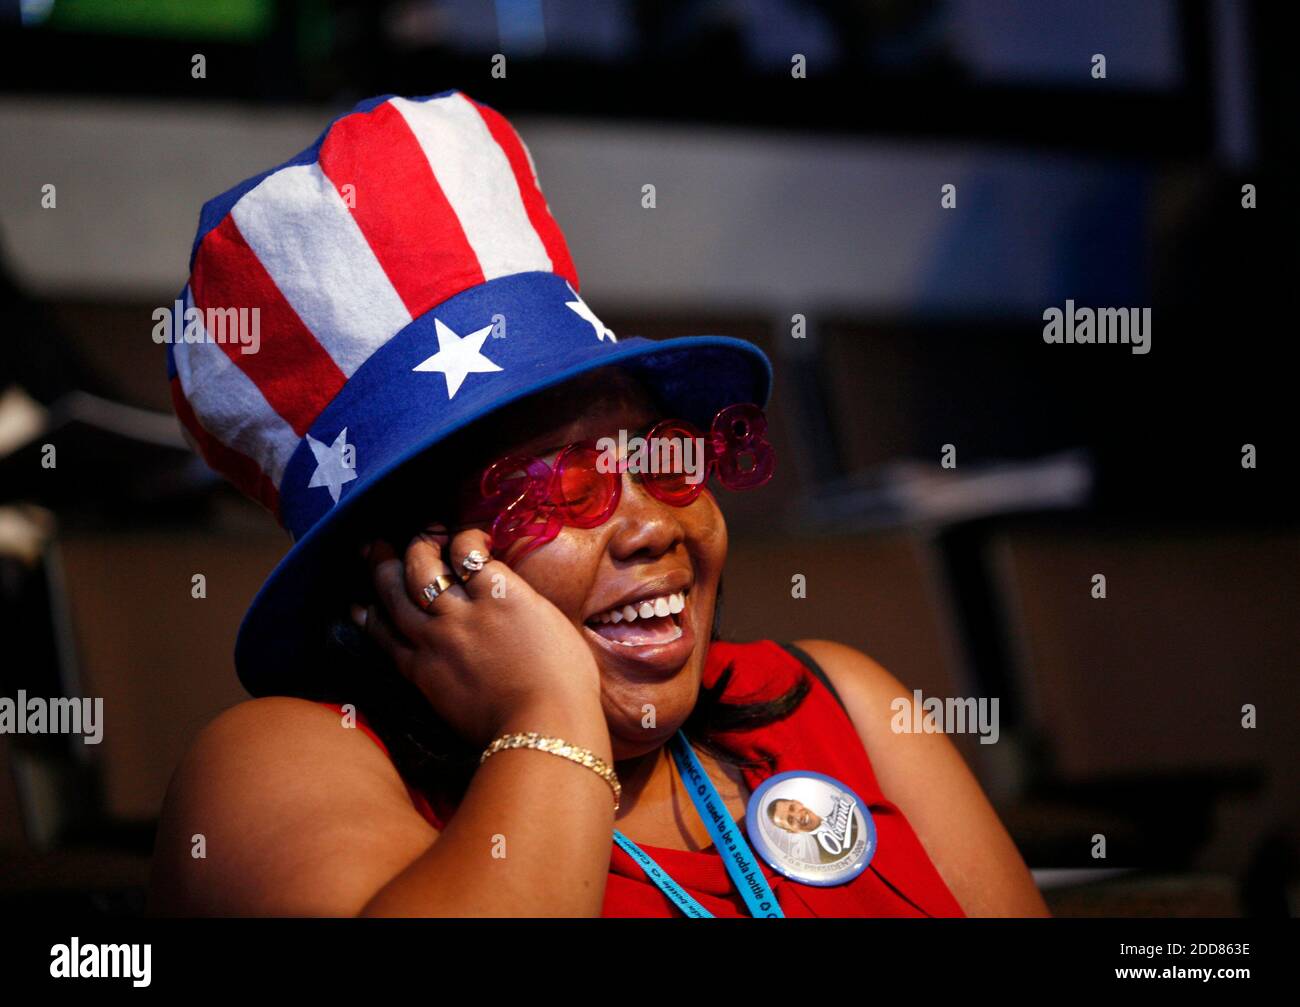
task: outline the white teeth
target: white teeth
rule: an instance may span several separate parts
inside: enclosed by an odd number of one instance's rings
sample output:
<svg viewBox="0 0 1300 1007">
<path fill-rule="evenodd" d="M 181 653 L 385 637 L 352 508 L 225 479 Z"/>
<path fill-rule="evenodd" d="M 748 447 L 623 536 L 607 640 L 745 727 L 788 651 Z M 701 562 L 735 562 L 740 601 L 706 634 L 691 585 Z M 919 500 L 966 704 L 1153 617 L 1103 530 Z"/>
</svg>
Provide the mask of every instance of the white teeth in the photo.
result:
<svg viewBox="0 0 1300 1007">
<path fill-rule="evenodd" d="M 627 605 L 600 613 L 591 620 L 600 624 L 627 622 L 633 622 L 640 618 L 661 617 L 678 614 L 685 609 L 685 592 L 676 592 Z"/>
<path fill-rule="evenodd" d="M 681 638 L 683 634 L 683 629 L 679 626 L 675 626 L 675 636 L 663 642 L 669 643 Z M 621 641 L 613 641 L 613 642 L 626 647 L 635 647 L 640 645 L 638 644 L 619 640 Z"/>
</svg>

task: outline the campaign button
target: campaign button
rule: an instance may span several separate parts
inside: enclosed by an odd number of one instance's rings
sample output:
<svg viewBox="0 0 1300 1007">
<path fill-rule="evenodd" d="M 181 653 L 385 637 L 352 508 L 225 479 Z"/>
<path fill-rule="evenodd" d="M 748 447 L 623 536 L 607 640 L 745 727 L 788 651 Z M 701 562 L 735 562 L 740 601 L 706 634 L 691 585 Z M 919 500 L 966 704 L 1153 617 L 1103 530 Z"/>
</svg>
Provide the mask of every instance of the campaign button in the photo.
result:
<svg viewBox="0 0 1300 1007">
<path fill-rule="evenodd" d="M 868 807 L 855 792 L 836 779 L 820 773 L 797 770 L 778 774 L 764 781 L 752 794 L 746 810 L 747 833 L 754 850 L 776 871 L 796 881 L 815 886 L 834 886 L 849 882 L 864 871 L 874 855 L 877 844 L 876 828 Z"/>
</svg>

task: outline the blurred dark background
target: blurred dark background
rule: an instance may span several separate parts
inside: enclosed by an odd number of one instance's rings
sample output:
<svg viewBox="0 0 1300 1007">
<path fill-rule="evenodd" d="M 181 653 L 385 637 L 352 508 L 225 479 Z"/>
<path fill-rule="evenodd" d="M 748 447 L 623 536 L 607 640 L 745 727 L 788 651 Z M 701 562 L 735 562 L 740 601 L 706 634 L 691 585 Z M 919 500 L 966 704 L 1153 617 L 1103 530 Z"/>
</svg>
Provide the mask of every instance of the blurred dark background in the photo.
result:
<svg viewBox="0 0 1300 1007">
<path fill-rule="evenodd" d="M 0 734 L 0 906 L 139 912 L 156 815 L 172 768 L 199 727 L 243 696 L 229 659 L 239 616 L 287 543 L 267 516 L 217 482 L 187 453 L 173 418 L 150 313 L 180 290 L 201 202 L 308 145 L 328 120 L 367 95 L 462 89 L 509 115 L 529 145 L 551 208 L 567 234 L 588 301 L 619 335 L 735 334 L 763 345 L 778 368 L 772 416 L 780 474 L 761 494 L 730 496 L 724 631 L 729 638 L 834 638 L 863 649 L 924 695 L 999 697 L 1001 741 L 954 737 L 1005 819 L 1055 912 L 1066 915 L 1294 915 L 1300 896 L 1296 705 L 1300 564 L 1291 298 L 1297 278 L 1297 70 L 1287 3 L 1172 0 L 496 0 L 1 0 L 0 5 L 0 566 L 0 695 L 103 697 L 107 727 L 98 747 L 64 737 Z M 1152 350 L 1043 343 L 1043 310 L 1069 300 L 1091 307 L 1151 307 Z M 793 574 L 808 577 L 807 598 L 790 597 Z M 193 574 L 206 575 L 207 598 L 191 597 Z M 57 468 L 41 466 L 43 445 L 57 446 Z M 939 466 L 944 444 L 956 448 L 956 469 Z M 1257 707 L 1258 726 L 1242 728 L 1243 705 Z M 1095 573 L 1107 577 L 1106 599 L 1090 594 Z M 956 207 L 941 207 L 942 186 L 956 186 Z M 642 208 L 643 185 L 655 185 L 657 207 Z M 1107 836 L 1107 858 L 1093 858 L 1094 835 Z"/>
</svg>

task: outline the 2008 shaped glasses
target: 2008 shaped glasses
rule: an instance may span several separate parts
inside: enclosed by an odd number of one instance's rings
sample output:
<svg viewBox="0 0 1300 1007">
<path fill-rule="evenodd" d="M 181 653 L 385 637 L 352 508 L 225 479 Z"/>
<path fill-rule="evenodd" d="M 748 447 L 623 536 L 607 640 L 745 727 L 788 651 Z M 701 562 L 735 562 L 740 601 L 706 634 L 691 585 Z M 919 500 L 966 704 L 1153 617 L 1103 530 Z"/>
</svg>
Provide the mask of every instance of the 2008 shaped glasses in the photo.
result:
<svg viewBox="0 0 1300 1007">
<path fill-rule="evenodd" d="M 774 451 L 766 436 L 767 424 L 763 410 L 751 403 L 738 403 L 719 410 L 706 433 L 687 420 L 669 419 L 658 422 L 645 433 L 641 464 L 631 463 L 627 456 L 615 457 L 609 443 L 591 438 L 562 447 L 553 464 L 532 456 L 516 454 L 496 460 L 483 471 L 479 481 L 481 499 L 469 507 L 463 517 L 470 522 L 490 521 L 493 552 L 504 558 L 517 542 L 531 539 L 507 559 L 512 564 L 556 537 L 565 525 L 591 529 L 611 518 L 621 498 L 623 472 L 637 476 L 650 496 L 671 505 L 685 508 L 700 496 L 710 475 L 716 474 L 723 485 L 732 490 L 751 489 L 769 482 L 774 470 Z M 703 447 L 703 462 L 692 480 L 686 464 L 690 452 L 687 441 Z"/>
</svg>

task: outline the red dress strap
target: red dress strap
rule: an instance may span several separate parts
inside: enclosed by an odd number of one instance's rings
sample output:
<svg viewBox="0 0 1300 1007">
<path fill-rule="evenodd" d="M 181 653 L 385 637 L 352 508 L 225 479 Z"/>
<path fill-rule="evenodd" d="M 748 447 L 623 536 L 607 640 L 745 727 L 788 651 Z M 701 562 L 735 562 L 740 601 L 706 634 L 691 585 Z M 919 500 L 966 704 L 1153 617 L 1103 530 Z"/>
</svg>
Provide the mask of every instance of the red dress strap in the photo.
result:
<svg viewBox="0 0 1300 1007">
<path fill-rule="evenodd" d="M 351 711 L 345 711 L 342 704 L 323 702 L 320 704 L 333 710 L 342 716 L 355 718 L 355 726 L 364 732 L 381 750 L 391 761 L 392 757 L 388 748 L 361 712 L 354 707 Z M 404 784 L 415 808 L 435 829 L 441 830 L 445 825 L 423 792 L 403 779 Z"/>
</svg>

